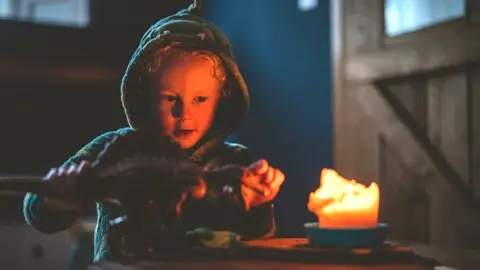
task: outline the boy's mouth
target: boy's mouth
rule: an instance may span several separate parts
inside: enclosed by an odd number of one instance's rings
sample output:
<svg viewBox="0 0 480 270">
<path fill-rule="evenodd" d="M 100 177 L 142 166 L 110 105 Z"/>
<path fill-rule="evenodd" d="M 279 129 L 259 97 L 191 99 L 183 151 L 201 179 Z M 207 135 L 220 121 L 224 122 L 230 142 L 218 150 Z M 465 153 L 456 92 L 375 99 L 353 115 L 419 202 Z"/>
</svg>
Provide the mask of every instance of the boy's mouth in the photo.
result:
<svg viewBox="0 0 480 270">
<path fill-rule="evenodd" d="M 189 136 L 193 134 L 194 132 L 194 130 L 192 129 L 179 129 L 181 130 L 176 130 L 173 135 L 178 138 L 184 138 Z"/>
</svg>

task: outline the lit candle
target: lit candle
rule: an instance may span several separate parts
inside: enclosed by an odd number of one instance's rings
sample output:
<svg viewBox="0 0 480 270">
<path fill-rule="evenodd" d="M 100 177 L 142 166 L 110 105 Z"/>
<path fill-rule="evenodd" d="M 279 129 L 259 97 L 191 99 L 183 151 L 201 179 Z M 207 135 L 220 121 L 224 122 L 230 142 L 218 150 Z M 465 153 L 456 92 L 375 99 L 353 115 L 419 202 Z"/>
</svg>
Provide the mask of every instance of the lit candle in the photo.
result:
<svg viewBox="0 0 480 270">
<path fill-rule="evenodd" d="M 323 169 L 320 178 L 320 187 L 314 192 L 310 194 L 309 200 L 307 206 L 310 212 L 314 213 L 317 217 L 321 228 L 357 228 L 376 227 L 378 220 L 379 196 L 379 189 L 377 184 L 373 182 L 368 187 L 353 180 L 347 180 L 331 169 Z"/>
</svg>

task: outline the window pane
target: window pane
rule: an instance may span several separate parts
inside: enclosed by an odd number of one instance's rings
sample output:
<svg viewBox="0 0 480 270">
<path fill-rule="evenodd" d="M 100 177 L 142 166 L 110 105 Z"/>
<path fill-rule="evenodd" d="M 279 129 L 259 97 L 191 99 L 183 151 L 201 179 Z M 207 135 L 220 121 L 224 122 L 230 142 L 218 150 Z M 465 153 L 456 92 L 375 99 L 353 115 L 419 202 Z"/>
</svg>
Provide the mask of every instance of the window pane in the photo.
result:
<svg viewBox="0 0 480 270">
<path fill-rule="evenodd" d="M 34 22 L 55 24 L 73 26 L 80 26 L 78 27 L 86 26 L 88 22 L 88 5 L 86 10 L 82 10 L 82 8 L 76 0 L 74 1 L 70 0 L 61 2 L 57 1 L 52 3 L 38 4 L 34 7 L 33 18 L 32 18 Z"/>
<path fill-rule="evenodd" d="M 299 10 L 304 12 L 309 11 L 316 8 L 318 5 L 318 0 L 297 0 L 297 5 Z"/>
<path fill-rule="evenodd" d="M 462 17 L 465 15 L 465 0 L 386 0 L 385 5 L 385 30 L 387 36 L 394 36 L 422 29 L 430 26 Z"/>
<path fill-rule="evenodd" d="M 11 4 L 10 0 L 0 0 L 0 18 L 8 17 L 10 15 L 10 11 L 12 8 L 11 9 Z"/>
<path fill-rule="evenodd" d="M 89 19 L 89 0 L 0 0 L 0 18 L 27 21 L 44 24 L 49 24 L 79 27 L 84 27 L 88 25 Z"/>
</svg>

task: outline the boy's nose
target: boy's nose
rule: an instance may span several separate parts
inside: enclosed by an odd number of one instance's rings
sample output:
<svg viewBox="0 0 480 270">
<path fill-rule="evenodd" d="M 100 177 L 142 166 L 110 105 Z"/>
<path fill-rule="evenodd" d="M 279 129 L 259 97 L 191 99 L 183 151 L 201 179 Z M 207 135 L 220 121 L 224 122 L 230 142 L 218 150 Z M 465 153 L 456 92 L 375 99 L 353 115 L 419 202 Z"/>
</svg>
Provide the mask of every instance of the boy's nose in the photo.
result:
<svg viewBox="0 0 480 270">
<path fill-rule="evenodd" d="M 176 102 L 172 109 L 172 116 L 177 119 L 188 119 L 192 117 L 191 108 L 191 106 L 187 105 L 183 102 L 181 101 L 177 101 L 179 102 Z"/>
</svg>

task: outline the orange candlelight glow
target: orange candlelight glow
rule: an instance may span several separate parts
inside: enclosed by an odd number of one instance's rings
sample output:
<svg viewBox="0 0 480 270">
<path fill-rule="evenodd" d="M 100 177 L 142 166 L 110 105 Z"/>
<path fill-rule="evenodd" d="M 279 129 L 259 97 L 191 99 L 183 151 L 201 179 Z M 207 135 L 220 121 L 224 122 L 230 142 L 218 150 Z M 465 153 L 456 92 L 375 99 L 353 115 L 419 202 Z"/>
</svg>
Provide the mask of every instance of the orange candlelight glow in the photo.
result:
<svg viewBox="0 0 480 270">
<path fill-rule="evenodd" d="M 325 169 L 321 171 L 320 182 L 320 187 L 314 192 L 310 194 L 308 205 L 308 210 L 316 215 L 318 219 L 320 228 L 353 228 L 376 227 L 378 220 L 379 198 L 379 189 L 377 184 L 373 182 L 370 186 L 366 186 L 353 180 L 345 179 L 332 169 Z"/>
</svg>

